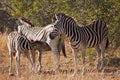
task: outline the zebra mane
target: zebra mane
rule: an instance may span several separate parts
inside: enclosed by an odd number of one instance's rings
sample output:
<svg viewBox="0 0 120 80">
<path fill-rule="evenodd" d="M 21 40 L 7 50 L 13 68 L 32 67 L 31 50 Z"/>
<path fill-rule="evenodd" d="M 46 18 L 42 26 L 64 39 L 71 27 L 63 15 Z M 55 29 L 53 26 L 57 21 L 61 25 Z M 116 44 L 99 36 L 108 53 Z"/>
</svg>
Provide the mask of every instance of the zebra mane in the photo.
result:
<svg viewBox="0 0 120 80">
<path fill-rule="evenodd" d="M 73 23 L 78 26 L 77 22 L 71 17 L 63 13 L 59 13 L 55 15 L 57 20 L 59 21 L 60 20 L 66 19 L 69 20 L 67 19 L 72 20 Z"/>
<path fill-rule="evenodd" d="M 21 17 L 20 20 L 21 20 L 25 23 L 33 27 L 35 26 L 30 22 L 30 20 L 25 19 L 27 18 Z"/>
</svg>

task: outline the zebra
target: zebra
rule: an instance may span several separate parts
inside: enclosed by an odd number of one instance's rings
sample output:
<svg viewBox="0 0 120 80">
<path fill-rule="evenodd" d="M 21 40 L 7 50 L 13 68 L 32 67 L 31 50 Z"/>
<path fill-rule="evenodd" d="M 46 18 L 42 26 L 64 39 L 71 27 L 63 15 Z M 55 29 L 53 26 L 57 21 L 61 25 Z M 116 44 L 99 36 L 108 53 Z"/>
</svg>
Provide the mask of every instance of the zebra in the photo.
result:
<svg viewBox="0 0 120 80">
<path fill-rule="evenodd" d="M 85 57 L 86 49 L 88 48 L 92 48 L 94 47 L 96 49 L 98 58 L 97 60 L 97 64 L 96 65 L 98 71 L 98 61 L 100 56 L 101 56 L 101 67 L 99 67 L 100 70 L 102 70 L 104 65 L 103 60 L 104 62 L 104 53 L 108 46 L 109 41 L 108 40 L 108 28 L 106 27 L 106 23 L 101 20 L 98 20 L 94 21 L 90 24 L 83 27 L 78 25 L 74 19 L 63 13 L 59 13 L 55 14 L 55 16 L 56 21 L 54 23 L 55 30 L 52 30 L 58 33 L 59 34 L 65 34 L 69 39 L 70 44 L 71 46 L 72 52 L 74 56 L 74 71 L 73 75 L 75 75 L 77 72 L 77 64 L 78 50 L 81 50 L 82 54 L 82 74 L 86 73 L 85 72 Z M 101 50 L 100 48 L 101 46 Z"/>
<path fill-rule="evenodd" d="M 61 48 L 64 56 L 65 57 L 67 57 L 65 52 L 65 48 L 63 36 L 56 34 L 52 35 L 49 33 L 53 30 L 54 30 L 53 24 L 50 24 L 43 28 L 42 29 L 37 27 L 32 26 L 29 22 L 22 18 L 23 19 L 17 19 L 16 22 L 18 26 L 18 32 L 26 36 L 28 40 L 35 42 L 33 41 L 37 42 L 36 41 L 40 42 L 44 42 L 47 43 L 53 52 L 56 58 L 56 67 L 55 71 L 58 70 L 59 70 L 59 65 L 60 53 Z M 40 62 L 41 61 L 41 57 L 39 57 Z M 38 68 L 38 70 L 41 70 L 41 68 Z M 53 37 L 57 35 L 58 35 L 57 37 Z M 42 53 L 38 54 L 41 55 L 41 54 Z M 40 52 L 39 48 L 38 49 Z"/>
<path fill-rule="evenodd" d="M 32 62 L 30 58 L 29 53 L 28 53 L 30 49 L 32 55 L 32 57 L 35 52 L 35 50 L 33 46 L 37 44 L 35 43 L 31 43 L 29 40 L 25 39 L 27 38 L 16 31 L 14 31 L 12 32 L 9 34 L 8 33 L 7 40 L 7 45 L 9 53 L 10 58 L 10 62 L 9 75 L 12 75 L 12 59 L 13 61 L 12 56 L 13 55 L 15 54 L 16 66 L 16 74 L 19 75 L 19 71 L 20 61 L 20 54 L 23 53 L 24 53 L 30 63 L 32 67 L 32 71 L 36 72 L 35 71 L 35 67 L 34 63 L 33 65 L 34 61 Z M 34 58 L 33 56 L 32 58 Z"/>
</svg>

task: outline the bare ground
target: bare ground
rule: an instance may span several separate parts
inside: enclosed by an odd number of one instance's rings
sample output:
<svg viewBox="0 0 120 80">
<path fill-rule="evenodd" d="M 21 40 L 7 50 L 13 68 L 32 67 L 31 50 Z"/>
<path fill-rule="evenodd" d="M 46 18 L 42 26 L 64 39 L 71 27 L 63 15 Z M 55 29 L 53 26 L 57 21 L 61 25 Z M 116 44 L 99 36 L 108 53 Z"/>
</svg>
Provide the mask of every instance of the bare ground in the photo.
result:
<svg viewBox="0 0 120 80">
<path fill-rule="evenodd" d="M 66 48 L 67 54 L 67 58 L 64 58 L 64 57 L 61 52 L 60 63 L 60 71 L 56 73 L 54 71 L 55 65 L 55 61 L 54 56 L 51 51 L 45 52 L 43 52 L 42 61 L 42 67 L 43 65 L 42 71 L 36 74 L 33 74 L 31 71 L 29 64 L 27 60 L 24 56 L 25 55 L 21 55 L 20 70 L 20 74 L 19 76 L 13 75 L 14 76 L 9 76 L 8 71 L 9 73 L 9 58 L 8 53 L 4 53 L 0 52 L 0 80 L 120 80 L 120 66 L 105 66 L 104 71 L 100 73 L 99 73 L 94 69 L 94 65 L 91 65 L 91 61 L 90 61 L 86 59 L 86 74 L 83 76 L 81 73 L 81 68 L 80 70 L 81 66 L 80 62 L 79 60 L 78 69 L 78 73 L 74 76 L 72 76 L 73 72 L 73 56 L 71 52 L 71 50 L 67 42 Z M 15 73 L 15 59 L 13 59 L 13 73 Z M 37 59 L 37 54 L 36 57 L 36 63 L 38 62 Z"/>
</svg>

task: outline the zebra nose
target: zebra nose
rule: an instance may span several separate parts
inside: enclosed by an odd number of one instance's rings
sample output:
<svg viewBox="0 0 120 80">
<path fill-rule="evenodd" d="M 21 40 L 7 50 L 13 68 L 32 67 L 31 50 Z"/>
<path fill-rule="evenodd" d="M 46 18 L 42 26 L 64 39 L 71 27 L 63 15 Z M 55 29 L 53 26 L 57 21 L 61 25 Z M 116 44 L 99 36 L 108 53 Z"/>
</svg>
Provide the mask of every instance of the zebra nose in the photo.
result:
<svg viewBox="0 0 120 80">
<path fill-rule="evenodd" d="M 52 31 L 49 35 L 50 39 L 55 39 L 56 35 L 57 36 L 59 35 L 53 32 Z"/>
</svg>

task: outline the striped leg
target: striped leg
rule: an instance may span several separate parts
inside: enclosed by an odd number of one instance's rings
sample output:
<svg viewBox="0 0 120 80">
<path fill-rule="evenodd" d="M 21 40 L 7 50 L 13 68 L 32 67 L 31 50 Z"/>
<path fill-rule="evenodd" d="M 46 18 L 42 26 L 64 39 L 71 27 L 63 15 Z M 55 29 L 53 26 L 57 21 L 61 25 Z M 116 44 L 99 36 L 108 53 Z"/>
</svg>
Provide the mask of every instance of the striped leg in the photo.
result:
<svg viewBox="0 0 120 80">
<path fill-rule="evenodd" d="M 17 50 L 15 58 L 16 60 L 16 75 L 19 75 L 19 71 L 20 63 L 20 54 Z"/>
<path fill-rule="evenodd" d="M 77 60 L 78 54 L 77 50 L 72 48 L 72 52 L 74 56 L 74 72 L 72 76 L 74 76 L 77 72 Z"/>
<path fill-rule="evenodd" d="M 106 46 L 107 40 L 105 38 L 101 43 L 101 63 L 100 70 L 102 70 L 104 66 L 104 54 Z"/>
<path fill-rule="evenodd" d="M 35 70 L 35 50 L 31 50 L 32 58 L 33 62 L 32 69 L 33 73 L 37 72 Z"/>
<path fill-rule="evenodd" d="M 38 60 L 39 62 L 38 67 L 38 71 L 41 71 L 42 66 L 41 63 L 41 58 L 42 56 L 41 51 L 38 51 Z"/>
<path fill-rule="evenodd" d="M 104 55 L 105 49 L 103 49 L 105 48 L 101 49 L 101 61 L 102 59 L 101 63 L 100 70 L 103 70 L 104 64 Z"/>
<path fill-rule="evenodd" d="M 12 56 L 12 52 L 10 50 L 9 53 L 10 63 L 9 74 L 10 75 L 12 75 L 12 60 L 13 60 Z"/>
<path fill-rule="evenodd" d="M 24 53 L 28 60 L 32 68 L 33 68 L 33 64 L 30 58 L 30 56 L 28 52 L 26 52 Z"/>
<path fill-rule="evenodd" d="M 98 69 L 99 65 L 99 61 L 101 53 L 101 51 L 99 47 L 99 45 L 95 47 L 97 54 L 97 60 L 96 67 L 97 71 L 99 71 L 99 67 Z"/>
<path fill-rule="evenodd" d="M 59 62 L 60 58 L 60 54 L 58 50 L 54 48 L 55 49 L 52 49 L 53 52 L 56 58 L 56 66 L 55 71 L 58 71 L 60 66 Z"/>
<path fill-rule="evenodd" d="M 60 61 L 60 57 L 59 44 L 58 43 L 59 39 L 57 38 L 53 39 L 55 40 L 50 40 L 52 39 L 48 40 L 47 44 L 48 43 L 51 48 L 51 49 L 55 56 L 56 60 L 56 66 L 55 71 L 58 71 L 60 66 L 59 61 Z"/>
<path fill-rule="evenodd" d="M 85 73 L 85 59 L 86 49 L 83 48 L 82 51 L 82 61 L 81 59 L 82 63 L 82 75 L 86 74 Z"/>
</svg>

